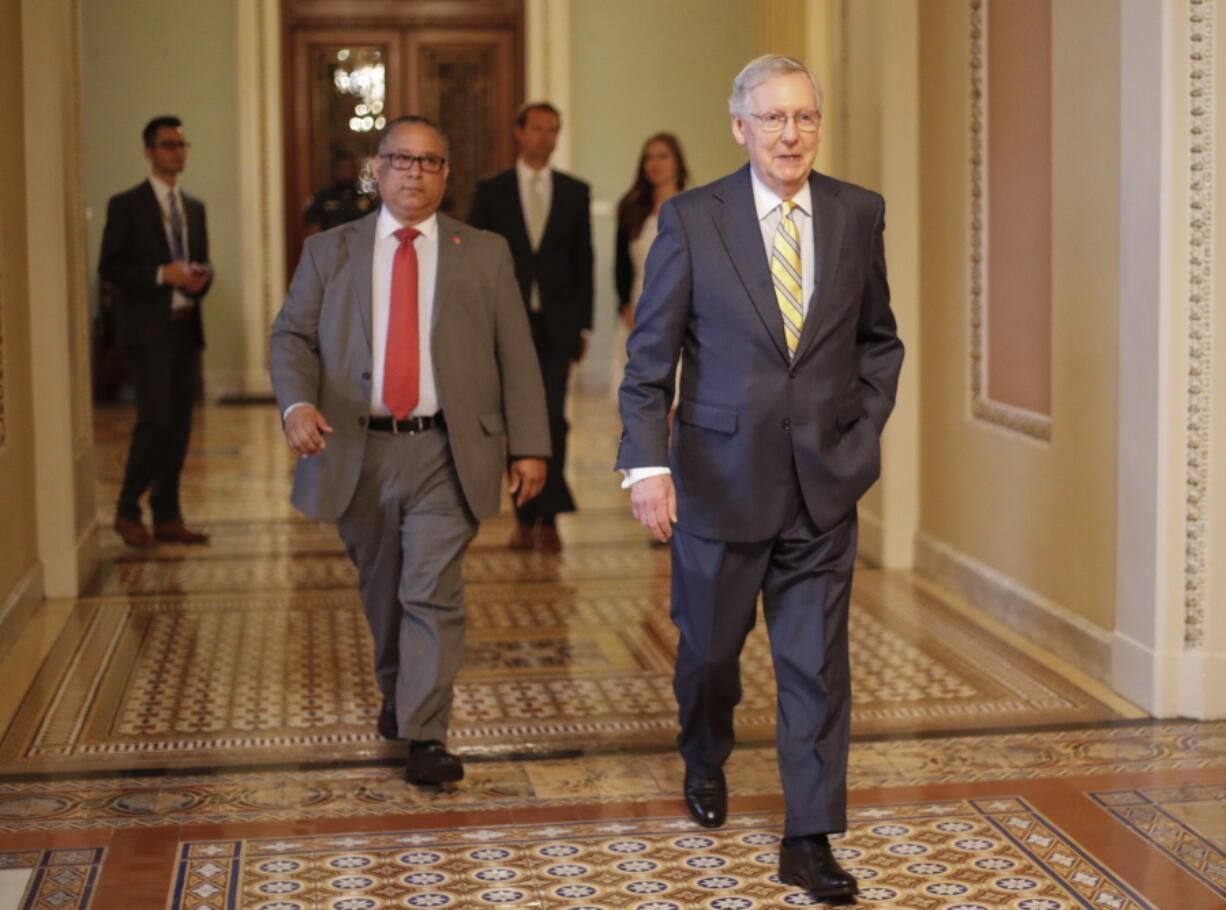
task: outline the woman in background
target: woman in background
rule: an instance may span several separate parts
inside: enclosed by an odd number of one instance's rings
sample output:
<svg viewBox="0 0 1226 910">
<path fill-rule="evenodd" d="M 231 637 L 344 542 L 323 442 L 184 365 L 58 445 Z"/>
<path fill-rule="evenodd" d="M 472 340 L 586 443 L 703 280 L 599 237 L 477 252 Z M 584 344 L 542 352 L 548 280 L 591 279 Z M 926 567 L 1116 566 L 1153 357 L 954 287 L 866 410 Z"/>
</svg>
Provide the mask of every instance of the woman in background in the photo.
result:
<svg viewBox="0 0 1226 910">
<path fill-rule="evenodd" d="M 680 145 L 673 133 L 661 132 L 648 138 L 643 146 L 634 183 L 618 204 L 615 261 L 615 271 L 620 317 L 615 328 L 615 348 L 613 360 L 613 392 L 615 397 L 622 378 L 626 359 L 625 345 L 627 336 L 634 323 L 634 309 L 642 289 L 646 257 L 657 232 L 657 216 L 662 203 L 686 188 L 688 173 Z"/>
</svg>

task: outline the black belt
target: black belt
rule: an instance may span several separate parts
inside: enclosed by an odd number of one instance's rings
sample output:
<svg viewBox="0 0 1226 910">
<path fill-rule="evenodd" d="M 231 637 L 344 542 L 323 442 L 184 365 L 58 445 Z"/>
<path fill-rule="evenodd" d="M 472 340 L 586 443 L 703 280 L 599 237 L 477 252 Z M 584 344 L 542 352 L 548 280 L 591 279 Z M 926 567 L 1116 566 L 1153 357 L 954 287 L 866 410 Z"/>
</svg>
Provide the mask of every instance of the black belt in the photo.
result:
<svg viewBox="0 0 1226 910">
<path fill-rule="evenodd" d="M 412 417 L 401 420 L 396 420 L 389 416 L 373 416 L 368 419 L 367 427 L 369 431 L 413 434 L 439 427 L 445 426 L 442 411 L 433 415 Z"/>
</svg>

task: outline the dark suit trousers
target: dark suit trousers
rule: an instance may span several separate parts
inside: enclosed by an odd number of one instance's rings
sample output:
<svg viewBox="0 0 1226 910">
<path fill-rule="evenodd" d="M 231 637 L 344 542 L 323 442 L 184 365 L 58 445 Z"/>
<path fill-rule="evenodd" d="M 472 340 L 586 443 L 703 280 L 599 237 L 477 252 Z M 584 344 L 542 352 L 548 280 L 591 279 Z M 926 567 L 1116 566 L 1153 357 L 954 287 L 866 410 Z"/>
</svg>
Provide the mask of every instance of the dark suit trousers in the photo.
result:
<svg viewBox="0 0 1226 910">
<path fill-rule="evenodd" d="M 777 754 L 786 803 L 785 835 L 842 832 L 846 826 L 846 784 L 851 712 L 848 629 L 848 612 L 857 535 L 855 510 L 831 530 L 819 531 L 804 508 L 797 487 L 795 515 L 776 539 L 746 544 L 707 540 L 675 530 L 672 542 L 672 617 L 680 632 L 674 687 L 680 710 L 679 749 L 688 766 L 707 776 L 721 768 L 734 746 L 733 709 L 742 696 L 738 659 L 745 639 L 755 624 L 757 594 L 762 593 L 777 686 Z"/>
<path fill-rule="evenodd" d="M 551 346 L 540 313 L 530 313 L 530 323 L 541 369 L 550 429 L 552 453 L 545 484 L 540 494 L 523 506 L 516 508 L 517 521 L 530 525 L 538 523 L 553 524 L 558 513 L 576 511 L 575 503 L 564 476 L 569 425 L 565 416 L 565 405 L 572 362 L 571 357 Z"/>
<path fill-rule="evenodd" d="M 338 521 L 338 531 L 358 572 L 361 598 L 374 643 L 375 674 L 382 694 L 395 704 L 401 737 L 414 740 L 446 740 L 453 697 L 453 685 L 462 659 L 464 631 L 462 560 L 479 526 L 464 501 L 445 429 L 438 428 L 415 434 L 370 433 L 354 497 Z"/>
<path fill-rule="evenodd" d="M 181 518 L 179 495 L 180 477 L 189 442 L 199 363 L 199 351 L 193 320 L 171 321 L 168 344 L 164 346 L 145 345 L 127 348 L 132 369 L 136 399 L 137 421 L 133 430 L 117 511 L 119 518 L 141 521 L 140 497 L 148 490 L 154 524 Z"/>
</svg>

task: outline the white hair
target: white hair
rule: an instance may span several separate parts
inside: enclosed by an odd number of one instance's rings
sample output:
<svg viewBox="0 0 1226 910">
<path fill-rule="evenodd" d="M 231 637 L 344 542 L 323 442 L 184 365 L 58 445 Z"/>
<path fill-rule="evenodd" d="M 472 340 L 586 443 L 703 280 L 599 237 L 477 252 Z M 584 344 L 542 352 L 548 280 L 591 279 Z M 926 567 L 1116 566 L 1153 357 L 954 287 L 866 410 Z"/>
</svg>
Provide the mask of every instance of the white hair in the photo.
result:
<svg viewBox="0 0 1226 910">
<path fill-rule="evenodd" d="M 789 56 L 777 54 L 766 54 L 751 60 L 740 72 L 734 80 L 729 102 L 729 110 L 732 115 L 743 119 L 749 115 L 748 98 L 751 91 L 769 79 L 778 76 L 801 73 L 807 76 L 813 86 L 817 111 L 820 116 L 823 108 L 823 91 L 821 85 L 811 71 L 799 60 Z"/>
</svg>

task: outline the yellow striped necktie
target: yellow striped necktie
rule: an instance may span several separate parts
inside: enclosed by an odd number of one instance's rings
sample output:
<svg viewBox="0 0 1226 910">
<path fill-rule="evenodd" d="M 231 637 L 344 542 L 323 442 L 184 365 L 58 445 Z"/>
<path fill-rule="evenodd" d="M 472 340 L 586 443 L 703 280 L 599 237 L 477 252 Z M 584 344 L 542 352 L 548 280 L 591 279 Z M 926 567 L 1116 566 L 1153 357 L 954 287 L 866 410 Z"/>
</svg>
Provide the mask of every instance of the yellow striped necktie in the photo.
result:
<svg viewBox="0 0 1226 910">
<path fill-rule="evenodd" d="M 803 324 L 801 251 L 799 231 L 791 215 L 796 205 L 795 201 L 787 200 L 781 203 L 783 214 L 774 236 L 771 258 L 771 271 L 776 296 L 783 319 L 789 359 L 795 355 Z"/>
</svg>

